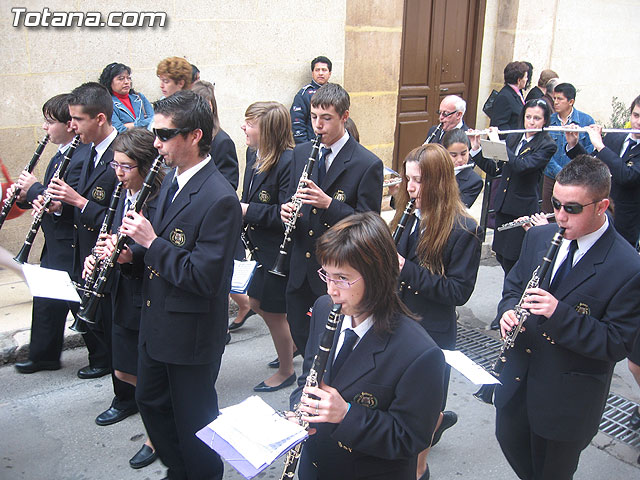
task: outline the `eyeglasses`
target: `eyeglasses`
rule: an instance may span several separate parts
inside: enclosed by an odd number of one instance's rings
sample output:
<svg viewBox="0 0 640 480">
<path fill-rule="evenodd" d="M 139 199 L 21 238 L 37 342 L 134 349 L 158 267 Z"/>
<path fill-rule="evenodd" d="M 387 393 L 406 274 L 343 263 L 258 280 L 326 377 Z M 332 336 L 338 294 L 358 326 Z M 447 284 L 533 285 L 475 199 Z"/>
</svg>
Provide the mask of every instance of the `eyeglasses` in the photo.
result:
<svg viewBox="0 0 640 480">
<path fill-rule="evenodd" d="M 350 282 L 346 280 L 342 279 L 331 279 L 321 267 L 317 272 L 321 280 L 328 284 L 332 281 L 338 289 L 347 289 L 360 280 L 362 277 L 357 278 L 357 279 Z"/>
<path fill-rule="evenodd" d="M 584 205 L 576 203 L 571 203 L 564 205 L 559 202 L 555 197 L 551 197 L 551 202 L 554 209 L 559 211 L 562 208 L 564 208 L 565 212 L 569 214 L 580 214 L 583 210 L 585 206 L 591 205 L 599 202 L 601 200 L 597 200 Z"/>
<path fill-rule="evenodd" d="M 157 129 L 154 127 L 153 132 L 156 137 L 162 141 L 165 142 L 173 138 L 179 134 L 187 133 L 193 130 L 189 128 L 174 128 L 176 129 L 161 128 Z"/>
<path fill-rule="evenodd" d="M 110 164 L 111 168 L 115 170 L 119 168 L 123 171 L 125 172 L 129 172 L 134 169 L 137 168 L 137 165 L 130 165 L 120 164 L 115 161 L 112 161 L 108 164 Z"/>
<path fill-rule="evenodd" d="M 440 116 L 444 118 L 446 118 L 456 113 L 458 111 L 454 111 L 456 110 L 450 112 L 442 111 L 438 110 L 437 112 L 438 116 Z"/>
</svg>

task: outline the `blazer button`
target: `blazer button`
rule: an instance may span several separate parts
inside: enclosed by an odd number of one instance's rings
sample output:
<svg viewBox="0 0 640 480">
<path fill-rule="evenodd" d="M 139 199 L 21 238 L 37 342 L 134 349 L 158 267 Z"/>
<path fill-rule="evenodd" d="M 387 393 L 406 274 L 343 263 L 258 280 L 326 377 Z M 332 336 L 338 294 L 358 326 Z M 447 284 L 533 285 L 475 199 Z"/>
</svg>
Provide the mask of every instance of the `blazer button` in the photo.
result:
<svg viewBox="0 0 640 480">
<path fill-rule="evenodd" d="M 153 273 L 150 273 L 149 276 L 150 281 L 153 277 Z"/>
<path fill-rule="evenodd" d="M 503 192 L 506 193 L 506 191 L 508 190 L 504 189 Z"/>
<path fill-rule="evenodd" d="M 506 180 L 509 181 L 510 179 L 510 177 L 507 177 Z"/>
<path fill-rule="evenodd" d="M 317 210 L 318 209 L 314 208 L 311 210 L 312 214 L 317 214 Z"/>
<path fill-rule="evenodd" d="M 147 300 L 146 305 L 148 307 L 150 307 L 150 300 Z"/>
<path fill-rule="evenodd" d="M 527 348 L 526 347 L 525 351 L 527 354 L 531 354 L 532 353 L 531 349 Z"/>
<path fill-rule="evenodd" d="M 314 234 L 313 230 L 309 230 L 309 236 L 313 236 Z"/>
<path fill-rule="evenodd" d="M 311 256 L 310 252 L 306 252 L 305 255 L 305 256 L 308 260 Z"/>
<path fill-rule="evenodd" d="M 250 227 L 251 230 L 255 230 L 255 227 L 253 226 Z"/>
<path fill-rule="evenodd" d="M 515 377 L 515 381 L 520 382 L 521 380 L 521 378 L 519 377 Z"/>
</svg>

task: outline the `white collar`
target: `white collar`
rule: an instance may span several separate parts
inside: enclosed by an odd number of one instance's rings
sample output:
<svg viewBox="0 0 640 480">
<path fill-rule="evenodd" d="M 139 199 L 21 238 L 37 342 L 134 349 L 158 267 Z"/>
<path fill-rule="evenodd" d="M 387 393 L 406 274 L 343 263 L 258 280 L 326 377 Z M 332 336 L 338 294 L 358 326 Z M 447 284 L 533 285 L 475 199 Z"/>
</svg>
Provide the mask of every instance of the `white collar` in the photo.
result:
<svg viewBox="0 0 640 480">
<path fill-rule="evenodd" d="M 609 225 L 608 215 L 604 214 L 605 220 L 602 226 L 595 231 L 578 238 L 577 243 L 578 247 L 574 254 L 573 265 L 575 265 L 601 237 L 607 229 Z M 568 255 L 571 241 L 563 238 L 554 266 L 553 271 L 554 275 L 560 265 Z"/>
<path fill-rule="evenodd" d="M 112 127 L 113 128 L 110 134 L 97 145 L 92 143 L 92 147 L 96 149 L 97 154 L 94 160 L 96 166 L 97 165 L 105 151 L 107 150 L 117 135 L 119 131 Z"/>
<path fill-rule="evenodd" d="M 193 176 L 197 173 L 208 164 L 211 159 L 211 155 L 207 155 L 204 159 L 195 165 L 184 171 L 180 174 L 176 176 L 177 170 L 173 173 L 176 179 L 178 184 L 178 189 L 175 195 L 177 195 Z"/>
<path fill-rule="evenodd" d="M 357 326 L 353 327 L 352 321 L 352 317 L 348 315 L 345 315 L 342 322 L 341 327 L 339 339 L 336 347 L 334 360 L 341 348 L 344 341 L 344 331 L 348 329 L 352 329 L 357 335 L 358 339 L 354 346 L 354 349 L 362 339 L 366 333 L 370 330 L 373 325 L 373 318 L 371 315 Z"/>
<path fill-rule="evenodd" d="M 325 157 L 325 163 L 327 170 L 328 170 L 332 162 L 336 157 L 340 151 L 342 149 L 349 139 L 349 135 L 345 128 L 345 132 L 343 136 L 331 145 L 326 145 L 323 143 L 321 143 L 321 147 L 330 148 L 332 152 Z"/>
</svg>

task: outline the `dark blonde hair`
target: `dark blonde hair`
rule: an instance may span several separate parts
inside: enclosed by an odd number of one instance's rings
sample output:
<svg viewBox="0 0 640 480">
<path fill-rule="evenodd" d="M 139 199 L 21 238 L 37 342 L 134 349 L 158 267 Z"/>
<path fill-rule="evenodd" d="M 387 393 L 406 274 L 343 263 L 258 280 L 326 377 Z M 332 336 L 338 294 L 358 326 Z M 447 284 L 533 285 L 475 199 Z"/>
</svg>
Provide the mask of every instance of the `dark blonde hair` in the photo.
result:
<svg viewBox="0 0 640 480">
<path fill-rule="evenodd" d="M 446 244 L 456 222 L 463 227 L 462 217 L 471 218 L 460 198 L 459 188 L 455 176 L 453 162 L 447 150 L 441 145 L 433 143 L 414 148 L 406 157 L 401 167 L 402 183 L 395 202 L 396 208 L 396 213 L 391 225 L 391 230 L 395 229 L 409 200 L 407 189 L 406 164 L 410 162 L 417 162 L 420 168 L 420 204 L 416 206 L 420 211 L 421 219 L 419 228 L 423 232 L 417 245 L 416 252 L 422 266 L 428 269 L 432 273 L 441 275 L 445 274 L 443 257 Z"/>
<path fill-rule="evenodd" d="M 397 285 L 399 274 L 399 264 L 395 246 L 389 230 L 385 222 L 377 213 L 372 212 L 356 213 L 345 218 L 326 231 L 316 243 L 316 257 L 321 265 L 350 266 L 361 274 L 365 287 L 365 293 L 358 307 L 358 314 L 370 313 L 373 317 L 373 328 L 378 333 L 392 333 L 400 313 L 416 320 L 416 318 L 401 301 L 398 295 Z"/>
<path fill-rule="evenodd" d="M 214 139 L 220 128 L 220 124 L 218 114 L 217 103 L 215 97 L 215 92 L 214 85 L 211 83 L 203 80 L 199 80 L 194 82 L 191 88 L 192 91 L 207 100 L 211 105 L 213 121 L 213 130 L 212 134 Z"/>
<path fill-rule="evenodd" d="M 271 168 L 275 166 L 283 152 L 294 147 L 294 143 L 291 125 L 291 119 L 288 109 L 278 102 L 271 101 L 269 102 L 255 102 L 248 107 L 245 113 L 245 118 L 250 121 L 258 122 L 260 134 L 259 137 L 259 150 L 260 156 L 256 165 L 258 173 L 268 172 Z"/>
<path fill-rule="evenodd" d="M 184 81 L 182 89 L 184 90 L 189 89 L 192 83 L 192 68 L 190 63 L 183 58 L 177 57 L 167 57 L 158 64 L 156 72 L 157 76 L 167 76 L 172 80 L 177 83 L 182 80 Z"/>
</svg>

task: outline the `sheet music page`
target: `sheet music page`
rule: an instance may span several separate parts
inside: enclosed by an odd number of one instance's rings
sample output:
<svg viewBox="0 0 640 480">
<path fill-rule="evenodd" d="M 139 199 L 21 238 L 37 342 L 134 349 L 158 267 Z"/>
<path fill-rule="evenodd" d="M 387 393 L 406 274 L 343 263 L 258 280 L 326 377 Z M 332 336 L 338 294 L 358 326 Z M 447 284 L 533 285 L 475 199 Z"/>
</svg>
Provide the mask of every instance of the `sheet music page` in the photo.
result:
<svg viewBox="0 0 640 480">
<path fill-rule="evenodd" d="M 257 266 L 257 261 L 242 261 L 234 260 L 234 267 L 231 288 L 231 293 L 245 293 L 252 277 Z"/>
<path fill-rule="evenodd" d="M 477 385 L 490 384 L 500 384 L 500 382 L 492 375 L 460 351 L 447 350 L 443 350 L 446 362 L 473 383 Z"/>
<path fill-rule="evenodd" d="M 69 275 L 66 271 L 54 270 L 24 263 L 22 269 L 31 293 L 35 297 L 40 297 L 71 301 L 80 303 L 80 300 L 76 288 L 72 282 Z"/>
</svg>

